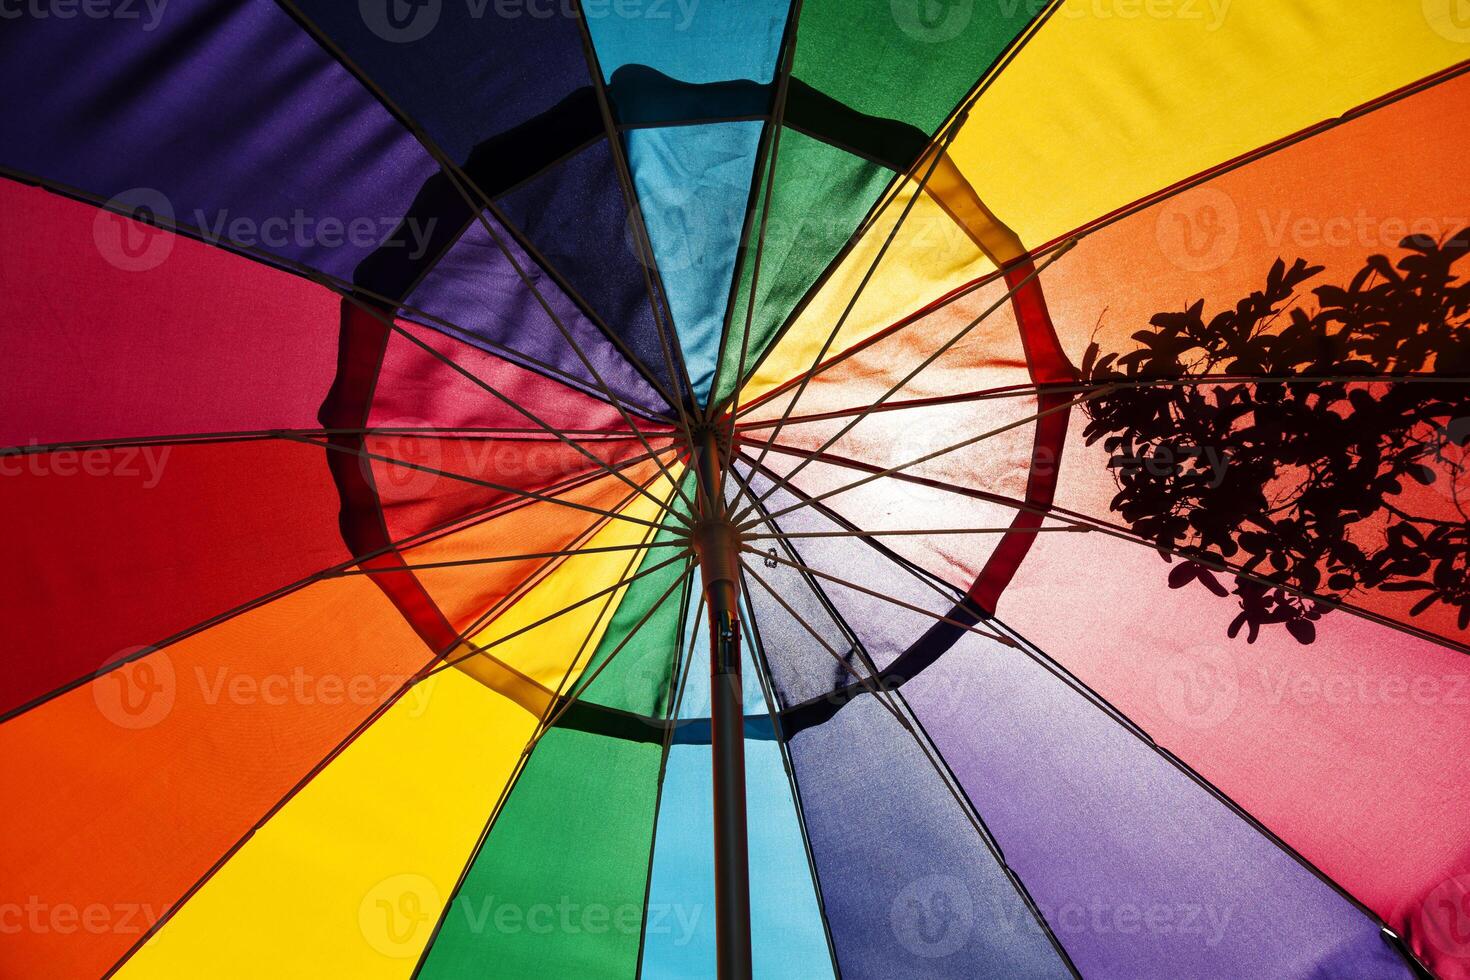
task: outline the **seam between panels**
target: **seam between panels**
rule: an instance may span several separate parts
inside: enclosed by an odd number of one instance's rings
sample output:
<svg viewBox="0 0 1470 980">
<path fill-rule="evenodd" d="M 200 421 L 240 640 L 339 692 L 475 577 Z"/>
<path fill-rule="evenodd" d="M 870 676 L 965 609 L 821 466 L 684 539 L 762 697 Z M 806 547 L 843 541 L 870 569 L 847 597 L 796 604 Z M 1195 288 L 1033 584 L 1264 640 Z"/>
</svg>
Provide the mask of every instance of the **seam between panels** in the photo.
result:
<svg viewBox="0 0 1470 980">
<path fill-rule="evenodd" d="M 479 339 L 489 347 L 482 347 L 463 338 L 476 336 L 460 325 L 421 310 L 315 269 L 295 260 L 231 241 L 225 242 L 210 240 L 199 228 L 173 221 L 155 225 L 174 234 L 313 283 L 342 298 L 352 294 L 381 305 L 390 305 L 416 325 L 469 347 L 615 407 L 616 403 L 585 380 L 566 373 L 531 355 L 498 342 Z M 84 204 L 121 214 L 108 206 L 106 201 L 87 191 L 0 165 L 0 177 Z M 645 421 L 670 422 L 655 409 L 619 395 L 617 401 L 625 406 L 629 414 L 641 416 Z M 658 387 L 649 390 L 658 396 Z"/>
<path fill-rule="evenodd" d="M 627 219 L 634 223 L 640 253 L 638 259 L 648 298 L 654 327 L 671 373 L 670 382 L 677 389 L 681 382 L 692 404 L 694 393 L 667 299 L 667 294 L 621 137 L 600 63 L 587 21 L 579 0 L 570 0 L 576 12 L 579 32 L 592 89 L 596 98 L 604 134 L 618 179 Z M 682 409 L 682 403 L 672 407 Z"/>
<path fill-rule="evenodd" d="M 375 724 L 435 667 L 443 658 L 453 652 L 453 646 L 441 651 L 433 651 L 429 659 L 392 693 L 381 702 L 262 814 L 240 838 L 233 844 L 176 900 L 143 932 L 132 946 L 104 973 L 104 980 L 113 976 L 155 935 L 162 931 L 185 904 L 215 876 L 240 850 L 263 827 L 365 732 Z M 456 644 L 465 642 L 467 636 L 483 627 L 488 613 L 457 634 Z"/>
<path fill-rule="evenodd" d="M 1388 943 L 1410 968 L 1432 976 L 1403 940 L 1385 921 L 1345 888 L 1272 831 L 1241 805 L 1172 752 L 1158 743 L 1140 726 L 1104 697 L 1079 679 L 1066 668 L 1001 620 L 989 613 L 984 621 L 1018 640 L 1020 651 L 1145 744 L 1341 897 L 1379 927 Z M 909 677 L 897 675 L 885 687 L 903 702 L 905 709 L 922 731 L 922 725 L 899 691 Z M 931 574 L 900 559 L 897 563 L 903 570 L 922 582 Z M 866 539 L 857 539 L 878 549 L 877 544 Z M 964 595 L 956 590 L 957 601 L 963 601 Z M 935 754 L 942 762 L 943 756 L 935 748 Z M 894 664 L 901 662 L 904 655 L 900 654 Z M 1042 922 L 1050 935 L 1050 926 Z"/>
<path fill-rule="evenodd" d="M 685 579 L 679 610 L 679 626 L 676 633 L 670 674 L 669 695 L 664 712 L 667 723 L 662 743 L 653 810 L 638 946 L 634 974 L 635 978 L 641 977 L 646 946 L 647 926 L 657 842 L 658 825 L 662 807 L 666 770 L 688 675 L 693 659 L 693 644 L 691 639 L 687 658 L 684 653 L 690 603 L 693 596 L 693 569 L 691 565 L 684 571 Z"/>
<path fill-rule="evenodd" d="M 434 140 L 337 44 L 329 37 L 291 0 L 274 0 L 327 54 L 353 76 L 407 131 L 439 166 L 440 172 L 466 200 L 474 218 L 486 224 L 484 214 L 488 212 L 522 251 L 536 264 L 600 331 L 618 352 L 653 389 L 674 407 L 672 397 L 655 375 L 626 345 L 584 297 L 526 236 L 516 223 L 510 221 L 493 199 L 456 164 Z M 522 269 L 518 275 L 535 297 L 546 302 L 532 285 Z M 511 257 L 502 243 L 499 249 Z"/>
<path fill-rule="evenodd" d="M 1141 211 L 1164 202 L 1223 175 L 1253 164 L 1314 137 L 1326 133 L 1470 72 L 1470 59 L 1419 80 L 1338 116 L 1272 142 L 1214 166 L 1057 236 L 1049 241 L 1028 250 L 1026 254 L 1033 259 L 1047 255 L 1074 238 L 1079 241 Z M 1004 271 L 998 269 L 957 286 L 919 309 L 829 358 L 816 368 L 819 373 L 908 327 L 927 316 L 1002 278 Z M 742 412 L 771 400 L 790 388 L 797 378 L 772 389 L 742 408 Z M 773 338 L 768 350 L 774 349 L 784 334 L 789 322 Z M 792 314 L 793 322 L 806 304 L 806 299 Z M 881 198 L 873 213 L 885 206 Z M 752 372 L 761 366 L 758 362 Z"/>
<path fill-rule="evenodd" d="M 775 167 L 771 152 L 780 100 L 784 98 L 783 79 L 789 78 L 794 62 L 798 26 L 803 0 L 787 0 L 788 8 L 771 84 L 771 96 L 767 113 L 760 118 L 762 122 L 746 204 L 743 210 L 742 225 L 731 273 L 708 398 L 709 404 L 705 406 L 706 414 L 710 414 L 718 397 L 726 362 L 726 350 L 729 344 L 748 246 L 764 184 L 775 180 Z M 741 380 L 737 378 L 734 384 L 738 388 Z M 763 180 L 762 173 L 770 171 Z"/>
<path fill-rule="evenodd" d="M 769 355 L 778 347 L 788 332 L 862 239 L 876 217 L 893 202 L 907 177 L 907 173 L 896 172 L 836 255 L 807 290 L 773 333 L 760 353 L 748 367 L 747 376 L 752 377 L 760 371 Z M 939 125 L 926 137 L 926 146 L 933 145 L 947 128 L 958 121 L 1020 53 L 1028 42 L 1041 30 L 1065 0 L 1048 0 L 1047 4 L 996 57 Z M 850 154 L 871 163 L 876 163 L 863 154 Z"/>
<path fill-rule="evenodd" d="M 747 601 L 745 605 L 750 615 L 746 630 L 747 641 L 751 643 L 754 663 L 768 713 L 773 723 L 776 738 L 793 803 L 808 869 L 813 888 L 834 977 L 841 980 L 843 974 L 837 955 L 826 906 L 823 888 L 812 848 L 798 779 L 790 755 L 780 710 L 770 680 L 770 670 L 761 639 L 754 604 Z M 742 587 L 746 588 L 745 577 L 742 569 Z"/>
<path fill-rule="evenodd" d="M 843 630 L 852 633 L 855 640 L 855 649 L 860 651 L 864 664 L 878 688 L 901 704 L 904 712 L 915 726 L 910 732 L 931 766 L 975 830 L 978 837 L 1001 869 L 1006 878 L 1047 937 L 1059 960 L 1073 977 L 1081 980 L 1081 975 L 1022 881 L 1007 862 L 998 841 L 939 751 L 915 713 L 898 690 L 900 684 L 889 684 L 866 650 L 860 639 L 840 614 L 833 610 L 836 621 Z M 837 709 L 864 693 L 872 693 L 858 687 Z M 825 700 L 846 692 L 853 684 L 813 700 Z M 800 556 L 789 541 L 782 541 L 799 562 Z M 904 563 L 899 563 L 904 570 L 914 574 Z"/>
<path fill-rule="evenodd" d="M 890 687 L 891 694 L 903 707 L 915 726 L 914 738 L 927 744 L 937 772 L 950 789 L 958 804 L 967 811 L 976 825 L 977 832 L 993 855 L 1010 883 L 1045 934 L 1061 962 L 1076 980 L 1082 980 L 1082 975 L 1038 906 L 1020 876 L 1008 863 L 1000 845 L 990 830 L 986 821 L 962 784 L 954 774 L 948 762 L 928 734 L 927 730 L 900 691 Z"/>
<path fill-rule="evenodd" d="M 1142 742 L 1218 802 L 1379 927 L 1388 943 L 1411 969 L 1422 971 L 1432 976 L 1403 940 L 1382 918 L 1348 890 L 1284 840 L 1239 803 L 1177 755 L 1157 741 L 1120 709 L 1040 648 L 1004 622 L 991 616 L 989 622 L 1018 641 L 1022 652 L 1117 724 Z"/>
<path fill-rule="evenodd" d="M 545 733 L 541 728 L 558 704 L 559 698 L 552 696 L 531 734 L 469 853 L 416 962 L 410 977 L 419 977 L 462 889 L 489 839 L 493 830 L 530 762 L 537 744 Z M 604 617 L 616 612 L 612 600 L 618 596 L 615 591 L 607 597 L 599 614 L 594 620 L 587 635 L 565 671 L 557 690 L 567 684 L 572 671 L 581 660 Z M 638 564 L 640 552 L 634 551 L 619 578 L 627 578 L 628 572 Z"/>
</svg>

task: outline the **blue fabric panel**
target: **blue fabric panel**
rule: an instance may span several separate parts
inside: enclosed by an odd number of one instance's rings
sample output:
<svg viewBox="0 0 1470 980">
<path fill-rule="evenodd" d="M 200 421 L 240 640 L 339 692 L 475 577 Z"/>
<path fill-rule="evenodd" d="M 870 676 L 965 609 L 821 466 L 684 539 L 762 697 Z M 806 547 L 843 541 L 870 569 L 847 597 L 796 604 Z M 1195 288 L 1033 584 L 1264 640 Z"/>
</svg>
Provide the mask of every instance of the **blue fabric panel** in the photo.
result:
<svg viewBox="0 0 1470 980">
<path fill-rule="evenodd" d="M 772 78 L 789 5 L 787 0 L 669 0 L 644 4 L 640 16 L 619 15 L 619 5 L 613 0 L 583 0 L 586 17 L 603 73 L 610 80 L 619 68 L 630 65 L 646 66 L 683 82 L 703 83 L 742 79 L 768 83 Z"/>
<path fill-rule="evenodd" d="M 712 753 L 706 737 L 702 745 L 677 742 L 671 746 L 661 794 L 645 928 L 642 978 L 713 977 L 715 970 L 715 917 L 713 866 Z M 747 810 L 750 859 L 754 974 L 758 977 L 814 979 L 833 976 L 831 959 L 794 803 L 779 744 L 771 738 L 745 738 Z M 698 730 L 709 712 L 707 639 L 695 642 L 680 719 L 699 719 L 686 727 Z M 747 729 L 768 727 L 769 719 L 748 649 L 744 656 L 746 718 L 760 717 L 767 724 L 756 726 L 748 719 Z M 691 614 L 690 628 L 704 629 L 696 608 Z"/>
<path fill-rule="evenodd" d="M 761 128 L 758 122 L 634 129 L 626 137 L 629 163 L 685 360 L 697 398 L 706 402 L 715 371 L 726 309 Z"/>
<path fill-rule="evenodd" d="M 823 722 L 792 734 L 790 748 L 838 962 L 846 978 L 994 978 L 1000 980 L 1070 977 L 1069 972 L 978 834 L 913 739 L 871 696 L 862 693 Z"/>
</svg>

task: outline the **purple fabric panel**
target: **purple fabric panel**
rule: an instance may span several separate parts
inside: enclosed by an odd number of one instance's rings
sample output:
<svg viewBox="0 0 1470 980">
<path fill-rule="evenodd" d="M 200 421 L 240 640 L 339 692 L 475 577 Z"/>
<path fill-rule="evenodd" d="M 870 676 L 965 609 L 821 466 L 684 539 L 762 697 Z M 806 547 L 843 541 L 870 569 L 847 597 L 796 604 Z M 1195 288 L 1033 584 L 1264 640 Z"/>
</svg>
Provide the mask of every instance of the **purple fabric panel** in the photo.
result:
<svg viewBox="0 0 1470 980">
<path fill-rule="evenodd" d="M 944 656 L 902 687 L 903 693 L 1084 977 L 1158 979 L 1248 977 L 1258 980 L 1323 977 L 1345 980 L 1411 976 L 1404 962 L 1381 937 L 1377 925 L 1120 723 L 1025 653 L 967 634 Z"/>
<path fill-rule="evenodd" d="M 539 293 L 609 388 L 630 404 L 653 411 L 664 404 L 654 390 L 580 310 L 500 226 L 495 232 L 536 288 L 533 293 L 487 231 L 485 223 L 475 219 L 408 298 L 407 305 L 453 324 L 463 330 L 461 337 L 471 343 L 490 341 L 553 366 L 572 378 L 584 380 L 587 391 L 600 394 L 593 377 L 536 297 Z"/>
<path fill-rule="evenodd" d="M 1026 980 L 1068 977 L 1068 971 L 1009 879 L 913 737 L 867 694 L 861 694 L 823 722 L 792 734 L 789 747 L 834 947 L 843 977 L 896 980 L 900 978 Z"/>
<path fill-rule="evenodd" d="M 148 187 L 140 201 L 186 225 L 202 225 L 218 234 L 344 278 L 389 235 L 422 184 L 438 169 L 430 157 L 365 89 L 274 3 L 215 0 L 172 0 L 155 14 L 139 3 L 136 18 L 26 15 L 6 22 L 0 34 L 0 87 L 8 101 L 0 120 L 0 161 L 8 167 L 107 198 Z"/>
</svg>

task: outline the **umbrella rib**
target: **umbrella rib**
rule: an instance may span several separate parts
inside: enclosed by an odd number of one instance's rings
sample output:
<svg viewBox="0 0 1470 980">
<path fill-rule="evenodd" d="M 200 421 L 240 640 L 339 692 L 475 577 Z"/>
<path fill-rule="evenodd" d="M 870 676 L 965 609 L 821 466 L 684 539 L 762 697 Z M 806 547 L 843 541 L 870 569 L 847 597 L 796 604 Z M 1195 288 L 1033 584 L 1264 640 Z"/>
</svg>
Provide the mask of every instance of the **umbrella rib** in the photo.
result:
<svg viewBox="0 0 1470 980">
<path fill-rule="evenodd" d="M 412 463 L 366 450 L 356 449 L 338 444 L 322 442 L 304 437 L 284 436 L 288 440 L 360 457 L 364 459 L 381 461 L 528 499 L 558 504 L 569 508 L 652 527 L 660 527 L 657 523 L 534 491 L 510 487 L 484 480 Z M 644 488 L 633 484 L 635 490 L 651 499 L 661 507 L 666 506 Z M 618 470 L 617 475 L 623 477 L 622 473 Z M 624 482 L 632 482 L 624 478 Z"/>
<path fill-rule="evenodd" d="M 1056 527 L 1023 528 L 1019 529 L 1006 527 L 889 529 L 838 531 L 754 533 L 742 535 L 746 541 L 767 539 L 780 540 L 811 538 L 865 538 L 889 536 L 921 537 L 931 535 L 963 535 L 1058 532 L 1071 533 L 1087 533 L 1093 528 L 1077 525 Z"/>
<path fill-rule="evenodd" d="M 472 347 L 483 345 L 486 350 L 521 366 L 526 366 L 556 382 L 580 391 L 586 391 L 586 380 L 499 341 L 479 336 L 452 321 L 425 311 L 402 301 L 321 271 L 299 261 L 229 239 L 211 238 L 204 230 L 156 215 L 151 219 L 156 226 L 214 247 L 222 248 L 310 281 L 345 299 L 355 296 L 368 299 L 386 308 L 399 310 L 436 332 Z M 0 174 L 23 183 L 34 184 L 49 192 L 130 217 L 108 206 L 109 202 L 75 188 L 0 165 Z M 672 422 L 666 415 L 649 407 L 614 397 L 612 404 L 621 401 L 635 409 L 646 418 Z M 587 392 L 604 401 L 600 393 Z M 466 342 L 463 337 L 474 337 L 473 343 Z M 655 386 L 654 391 L 665 394 Z"/>
<path fill-rule="evenodd" d="M 758 371 L 784 338 L 810 302 L 825 286 L 835 272 L 905 185 L 906 174 L 900 174 L 895 171 L 895 175 L 875 201 L 846 243 L 789 314 L 753 366 L 753 371 Z M 956 115 L 967 114 L 993 83 L 1014 61 L 1025 47 L 1060 7 L 1065 0 L 1045 0 L 1043 6 L 976 80 L 946 119 L 946 126 Z M 926 149 L 937 140 L 940 130 L 926 137 Z"/>
<path fill-rule="evenodd" d="M 383 88 L 303 11 L 295 0 L 277 0 L 325 48 L 366 87 L 389 112 L 400 121 L 435 161 L 539 304 L 566 337 L 566 329 L 541 292 L 483 215 L 487 209 L 507 230 L 514 227 L 491 198 L 438 144 L 415 119 L 393 100 Z M 548 271 L 563 290 L 583 307 L 589 318 L 600 327 L 604 335 L 673 408 L 676 403 L 668 391 L 591 306 L 530 243 L 518 241 L 524 251 Z M 465 190 L 471 187 L 482 203 L 477 203 Z M 580 352 L 579 346 L 573 343 L 573 349 Z"/>
<path fill-rule="evenodd" d="M 96 439 L 19 444 L 0 446 L 0 458 L 17 457 L 68 450 L 103 449 L 202 444 L 229 442 L 266 441 L 288 435 L 311 437 L 341 435 L 421 435 L 425 437 L 476 438 L 491 442 L 499 436 L 515 437 L 545 435 L 544 430 L 527 428 L 428 426 L 393 426 L 388 427 L 332 428 L 282 428 L 109 437 Z M 598 429 L 560 429 L 566 435 L 580 437 L 589 442 L 615 442 L 632 440 L 636 437 L 629 431 Z M 665 438 L 666 433 L 654 433 Z"/>
<path fill-rule="evenodd" d="M 914 459 L 884 469 L 848 484 L 827 490 L 774 512 L 770 517 L 777 517 L 836 495 L 865 485 L 881 478 L 894 475 L 933 459 L 997 436 L 1021 426 L 1029 424 L 1056 413 L 1064 411 L 1106 394 L 1111 390 L 1109 386 L 1103 386 L 1088 393 L 969 438 Z M 791 473 L 773 480 L 773 487 L 767 490 L 762 499 L 769 496 L 777 486 L 791 487 L 791 478 L 810 459 L 802 461 Z M 743 533 L 760 520 L 739 525 Z M 749 507 L 741 516 L 749 512 Z"/>
<path fill-rule="evenodd" d="M 693 386 L 672 323 L 665 320 L 663 307 L 658 301 L 659 296 L 666 296 L 637 192 L 632 179 L 621 137 L 612 114 L 602 70 L 580 0 L 574 0 L 582 44 L 607 141 L 628 211 L 651 312 L 670 379 L 677 385 L 681 380 L 691 401 L 694 397 Z M 690 446 L 695 445 L 689 415 L 682 398 L 673 404 Z"/>
<path fill-rule="evenodd" d="M 859 672 L 841 656 L 821 634 L 747 563 L 742 560 L 741 565 L 743 571 L 750 576 L 810 635 L 815 639 L 823 649 L 869 693 L 905 728 L 909 728 L 909 723 L 875 683 L 873 678 Z"/>
<path fill-rule="evenodd" d="M 417 976 L 426 963 L 451 909 L 471 871 L 478 859 L 513 790 L 529 762 L 531 751 L 539 737 L 548 714 L 556 702 L 554 698 L 548 700 L 537 720 L 537 725 L 507 777 L 482 829 L 462 866 L 460 873 L 419 956 L 413 975 Z M 613 601 L 613 595 L 609 595 L 589 629 L 576 654 L 569 662 L 553 693 L 559 696 L 591 641 Z M 631 568 L 636 557 L 624 569 L 625 576 Z"/>
<path fill-rule="evenodd" d="M 1007 646 L 1014 646 L 1015 642 L 1007 637 L 980 629 L 974 626 L 899 599 L 832 574 L 818 570 L 800 562 L 793 561 L 746 546 L 742 546 L 743 551 L 792 568 L 905 609 Z"/>
<path fill-rule="evenodd" d="M 10 720 L 102 675 L 127 665 L 153 652 L 172 645 L 242 614 L 323 580 L 335 577 L 353 566 L 487 520 L 492 520 L 519 507 L 520 503 L 500 501 L 490 505 L 395 540 L 388 544 L 262 593 L 141 648 L 132 655 L 116 659 L 93 673 L 73 679 L 18 706 L 0 714 L 0 723 Z M 561 487 L 562 493 L 590 482 L 586 477 L 567 481 Z"/>
<path fill-rule="evenodd" d="M 889 388 L 865 411 L 853 417 L 836 433 L 827 439 L 818 451 L 822 452 L 829 448 L 855 427 L 875 409 L 883 404 L 991 315 L 1012 299 L 1014 295 L 1034 281 L 1056 261 L 1066 254 L 1075 243 L 1074 239 L 1050 256 L 1030 272 L 941 346 L 932 352 L 903 378 Z M 754 501 L 740 512 L 734 520 L 738 523 L 751 513 L 755 505 Z M 807 465 L 804 460 L 787 476 L 788 481 L 793 478 Z M 766 491 L 767 496 L 773 491 L 774 487 Z"/>
<path fill-rule="evenodd" d="M 1286 376 L 1210 375 L 1167 377 L 1133 380 L 1110 378 L 1106 381 L 1119 389 L 1183 386 L 1295 384 L 1325 384 L 1348 383 L 1381 384 L 1470 384 L 1470 376 L 1443 376 L 1416 374 L 1346 374 L 1342 375 L 1300 375 Z M 1037 396 L 1043 392 L 1057 394 L 1084 392 L 1100 382 L 1072 385 L 1019 385 L 888 403 L 881 406 L 861 405 L 792 417 L 787 424 L 800 424 L 831 420 L 870 412 L 888 412 L 978 401 Z M 744 430 L 772 428 L 774 420 L 764 419 L 739 423 L 738 428 Z"/>
<path fill-rule="evenodd" d="M 1120 540 L 1202 565 L 1212 570 L 1233 575 L 1337 609 L 1417 638 L 1470 655 L 1470 645 L 1384 616 L 1364 608 L 1322 597 L 1218 561 L 1188 554 L 1179 549 L 1160 545 L 1139 537 L 1127 529 L 1060 507 L 1039 507 L 1014 498 L 901 473 L 891 474 L 894 478 L 972 499 L 977 499 L 1070 524 L 1078 528 L 1106 535 Z M 874 472 L 876 467 L 824 453 L 817 461 L 865 472 Z M 777 452 L 798 456 L 807 455 L 804 451 L 785 446 L 775 446 Z"/>
<path fill-rule="evenodd" d="M 575 548 L 524 554 L 504 555 L 377 568 L 367 568 L 357 567 L 341 571 L 329 577 L 344 577 L 358 575 L 382 575 L 436 569 L 473 566 L 544 559 L 551 559 L 593 554 L 615 553 L 676 546 L 687 546 L 685 538 L 666 541 L 584 548 Z"/>
<path fill-rule="evenodd" d="M 347 297 L 393 330 L 400 334 L 509 406 L 546 431 L 596 464 L 605 468 L 631 487 L 638 489 L 634 483 L 618 471 L 613 470 L 592 453 L 499 390 L 441 353 L 430 344 L 396 324 L 391 317 L 385 317 L 368 305 Z M 619 403 L 613 405 L 623 416 L 647 451 L 653 453 L 652 447 Z M 683 492 L 679 485 L 657 454 L 653 454 L 653 459 L 683 497 Z M 662 502 L 641 490 L 639 491 L 662 506 Z"/>
<path fill-rule="evenodd" d="M 595 600 L 614 593 L 621 589 L 678 561 L 688 558 L 693 550 L 686 547 L 678 554 L 657 564 L 641 570 L 595 593 L 577 600 L 558 610 L 483 645 L 469 644 L 474 648 L 466 653 L 434 665 L 425 673 L 426 677 L 458 665 L 476 657 L 486 655 L 492 650 Z M 491 657 L 497 663 L 502 663 L 497 658 Z"/>
<path fill-rule="evenodd" d="M 452 185 L 488 235 L 587 370 L 598 388 L 634 431 L 642 438 L 622 402 L 613 392 L 578 342 L 485 215 L 487 209 L 501 225 L 509 230 L 512 226 L 501 210 L 477 184 L 405 113 L 333 42 L 300 9 L 294 0 L 279 0 L 346 66 L 370 88 L 383 104 L 395 112 L 439 165 L 446 178 Z M 544 425 L 539 418 L 477 377 L 441 355 L 429 345 L 420 343 L 425 349 L 436 355 L 537 424 Z M 625 349 L 613 331 L 605 330 L 605 334 L 632 364 L 639 365 L 653 384 L 652 375 L 631 352 Z M 687 495 L 660 461 L 661 466 L 681 497 Z M 675 409 L 679 404 L 659 385 L 661 393 Z M 390 318 L 384 322 L 398 329 Z"/>
<path fill-rule="evenodd" d="M 732 389 L 737 400 L 748 353 L 749 337 L 768 223 L 769 210 L 775 182 L 777 161 L 789 92 L 803 0 L 792 0 L 787 13 L 787 36 L 783 40 L 771 116 L 767 124 L 770 136 L 766 146 L 768 151 L 756 169 L 765 171 L 764 186 L 759 188 L 761 196 L 760 220 L 752 266 L 752 277 L 747 296 L 745 324 L 741 339 L 741 352 Z M 721 334 L 712 386 L 710 403 L 706 408 L 705 419 L 710 422 L 717 417 L 722 399 L 718 399 L 730 330 L 735 319 L 735 302 L 739 295 L 742 267 L 754 211 L 753 199 L 747 207 L 731 285 L 731 293 Z M 723 471 L 717 500 L 723 502 Z M 731 412 L 732 426 L 735 415 Z"/>
<path fill-rule="evenodd" d="M 917 185 L 850 298 L 813 360 L 811 368 L 804 372 L 794 394 L 787 402 L 780 417 L 755 462 L 754 467 L 759 470 L 769 449 L 769 443 L 775 441 L 817 369 L 836 340 L 916 204 L 924 193 L 933 174 L 954 140 L 967 117 L 969 109 L 967 104 L 948 127 L 942 144 L 936 150 L 932 147 L 925 153 L 932 158 Z M 731 411 L 732 418 L 739 417 L 738 387 Z"/>
<path fill-rule="evenodd" d="M 690 573 L 692 566 L 675 579 L 664 592 L 650 607 L 600 664 L 588 675 L 581 676 L 567 694 L 556 699 L 558 706 L 532 744 L 524 752 L 529 754 L 547 731 L 551 729 L 580 698 L 650 619 L 676 589 L 684 584 L 685 579 Z M 687 551 L 679 557 L 687 559 L 692 552 Z"/>
</svg>

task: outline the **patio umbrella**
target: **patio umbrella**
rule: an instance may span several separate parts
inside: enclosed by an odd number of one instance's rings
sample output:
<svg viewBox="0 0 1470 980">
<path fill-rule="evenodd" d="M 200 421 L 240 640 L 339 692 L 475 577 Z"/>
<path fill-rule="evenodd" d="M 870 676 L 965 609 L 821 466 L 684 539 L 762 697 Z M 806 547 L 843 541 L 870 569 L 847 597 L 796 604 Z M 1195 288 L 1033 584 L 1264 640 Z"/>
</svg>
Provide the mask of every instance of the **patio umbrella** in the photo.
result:
<svg viewBox="0 0 1470 980">
<path fill-rule="evenodd" d="M 1469 22 L 1455 1 L 780 0 L 201 0 L 68 4 L 43 0 L 8 10 L 0 44 L 0 339 L 5 642 L 0 700 L 0 975 L 111 976 L 1470 977 L 1470 487 Z"/>
</svg>

